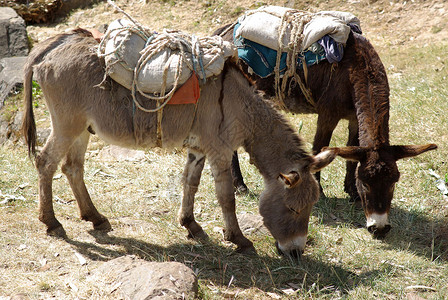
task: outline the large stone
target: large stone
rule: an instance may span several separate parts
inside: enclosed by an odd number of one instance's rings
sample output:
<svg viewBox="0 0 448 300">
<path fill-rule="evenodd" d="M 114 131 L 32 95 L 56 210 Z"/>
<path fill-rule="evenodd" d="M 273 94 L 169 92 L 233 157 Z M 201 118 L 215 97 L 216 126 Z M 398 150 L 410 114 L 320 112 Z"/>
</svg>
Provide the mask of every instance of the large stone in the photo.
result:
<svg viewBox="0 0 448 300">
<path fill-rule="evenodd" d="M 197 279 L 193 271 L 182 263 L 176 262 L 150 262 L 131 256 L 124 256 L 112 260 L 105 263 L 93 272 L 93 279 L 99 284 L 103 283 L 107 287 L 99 287 L 108 289 L 113 297 L 121 297 L 125 299 L 192 299 L 196 297 L 198 289 Z"/>
<path fill-rule="evenodd" d="M 16 13 L 14 9 L 7 7 L 0 7 L 0 58 L 15 56 L 24 56 L 28 55 L 29 50 L 28 43 L 25 21 Z"/>
<path fill-rule="evenodd" d="M 83 8 L 103 0 L 1 0 L 0 5 L 9 7 L 13 9 L 24 19 L 27 24 L 44 23 L 54 22 L 58 18 L 67 16 L 73 9 Z"/>
<path fill-rule="evenodd" d="M 14 91 L 23 84 L 23 67 L 26 61 L 26 57 L 7 57 L 0 60 L 0 109 L 2 108 L 6 99 L 10 93 Z"/>
<path fill-rule="evenodd" d="M 267 234 L 269 233 L 268 229 L 264 226 L 263 222 L 263 218 L 259 215 L 254 215 L 249 213 L 243 212 L 245 213 L 242 213 L 237 216 L 239 225 L 242 231 L 245 235 L 248 235 L 258 233 L 263 234 Z"/>
<path fill-rule="evenodd" d="M 2 109 L 7 98 L 10 94 L 14 92 L 23 85 L 23 66 L 26 60 L 26 57 L 8 57 L 6 58 L 0 59 L 0 109 Z M 15 117 L 9 120 L 5 119 L 0 115 L 0 144 L 4 144 L 8 139 L 12 142 L 17 142 L 20 137 L 20 129 L 22 117 L 22 113 L 18 113 Z"/>
</svg>

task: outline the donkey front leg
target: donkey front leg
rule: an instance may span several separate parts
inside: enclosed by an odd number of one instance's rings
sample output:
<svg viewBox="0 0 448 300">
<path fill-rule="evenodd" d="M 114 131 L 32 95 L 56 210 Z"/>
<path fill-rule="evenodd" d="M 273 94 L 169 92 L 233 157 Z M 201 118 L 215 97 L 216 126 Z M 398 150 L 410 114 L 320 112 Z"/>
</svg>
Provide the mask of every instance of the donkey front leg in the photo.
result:
<svg viewBox="0 0 448 300">
<path fill-rule="evenodd" d="M 346 163 L 346 174 L 344 182 L 344 191 L 350 196 L 350 200 L 355 202 L 361 200 L 357 190 L 356 183 L 356 170 L 358 162 L 351 161 L 347 160 Z M 358 122 L 356 116 L 355 116 L 349 120 L 349 124 L 348 128 L 349 130 L 349 134 L 347 144 L 347 146 L 359 146 L 359 132 Z"/>
<path fill-rule="evenodd" d="M 194 217 L 194 198 L 199 186 L 201 175 L 205 161 L 205 154 L 188 148 L 188 156 L 183 175 L 183 183 L 184 187 L 181 207 L 179 211 L 179 223 L 189 231 L 188 238 L 206 239 L 208 238 L 207 234 L 203 230 L 201 226 L 197 223 Z"/>
<path fill-rule="evenodd" d="M 112 228 L 107 218 L 100 214 L 92 202 L 84 181 L 84 159 L 86 150 L 89 140 L 90 133 L 86 130 L 77 138 L 70 148 L 62 165 L 62 172 L 66 175 L 76 200 L 79 208 L 81 219 L 87 221 L 92 221 L 94 229 L 99 230 L 110 231 Z"/>
<path fill-rule="evenodd" d="M 333 132 L 337 125 L 339 120 L 334 119 L 330 119 L 330 121 L 326 118 L 319 114 L 317 122 L 317 127 L 314 139 L 313 146 L 313 154 L 315 155 L 321 152 L 321 148 L 328 146 L 330 143 Z M 321 195 L 321 197 L 326 197 L 323 190 L 320 180 L 320 171 L 315 173 L 315 177 L 318 181 Z"/>
<path fill-rule="evenodd" d="M 230 167 L 231 165 L 231 161 L 214 160 L 210 159 L 210 163 L 215 183 L 215 189 L 218 200 L 222 210 L 225 225 L 224 234 L 225 239 L 237 245 L 237 252 L 256 252 L 252 242 L 245 237 L 242 233 L 237 220 L 235 209 L 235 199 L 232 178 Z"/>
</svg>

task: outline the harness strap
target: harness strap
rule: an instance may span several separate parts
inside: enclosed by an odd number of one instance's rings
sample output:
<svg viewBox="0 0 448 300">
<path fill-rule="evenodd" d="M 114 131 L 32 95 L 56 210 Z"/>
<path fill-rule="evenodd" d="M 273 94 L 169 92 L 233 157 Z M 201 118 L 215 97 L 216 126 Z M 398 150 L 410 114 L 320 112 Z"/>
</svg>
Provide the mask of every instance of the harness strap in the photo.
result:
<svg viewBox="0 0 448 300">
<path fill-rule="evenodd" d="M 294 74 L 294 78 L 298 83 L 300 88 L 308 103 L 314 107 L 316 106 L 316 104 L 313 98 L 312 92 L 311 91 L 308 87 L 308 68 L 305 60 L 303 56 L 302 60 L 302 64 L 304 73 L 305 83 L 301 80 L 300 76 L 296 73 Z"/>
<path fill-rule="evenodd" d="M 163 107 L 158 110 L 157 111 L 157 139 L 156 143 L 157 147 L 158 147 L 162 148 L 163 144 L 162 142 L 163 136 L 162 124 L 163 114 Z M 157 102 L 157 106 L 159 106 L 159 104 L 161 103 Z"/>
</svg>

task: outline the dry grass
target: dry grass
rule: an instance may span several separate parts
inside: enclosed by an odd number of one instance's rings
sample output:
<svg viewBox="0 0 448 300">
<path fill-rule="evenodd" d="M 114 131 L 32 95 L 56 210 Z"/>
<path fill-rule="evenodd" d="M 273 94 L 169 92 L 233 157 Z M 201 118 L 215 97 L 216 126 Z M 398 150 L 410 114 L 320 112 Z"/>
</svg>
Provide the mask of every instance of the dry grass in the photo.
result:
<svg viewBox="0 0 448 300">
<path fill-rule="evenodd" d="M 231 245 L 223 241 L 220 229 L 223 225 L 219 206 L 215 200 L 213 184 L 209 169 L 205 169 L 198 194 L 195 211 L 199 221 L 212 239 L 203 245 L 189 240 L 176 219 L 182 189 L 180 179 L 186 153 L 182 150 L 168 152 L 161 150 L 147 151 L 145 160 L 134 162 L 101 160 L 99 155 L 104 143 L 93 139 L 88 151 L 86 165 L 86 181 L 93 200 L 101 212 L 110 218 L 114 231 L 106 235 L 93 232 L 90 224 L 79 220 L 76 205 L 65 178 L 57 175 L 54 182 L 55 210 L 68 235 L 66 241 L 47 237 L 44 226 L 37 219 L 37 175 L 21 144 L 0 147 L 0 192 L 16 196 L 12 201 L 0 196 L 0 298 L 25 293 L 32 299 L 113 299 L 117 297 L 92 278 L 92 271 L 104 261 L 130 253 L 151 261 L 181 261 L 198 273 L 201 299 L 237 298 L 242 299 L 309 299 L 396 299 L 409 298 L 447 299 L 448 292 L 448 198 L 440 193 L 428 171 L 432 169 L 446 180 L 448 173 L 447 67 L 448 57 L 447 29 L 433 30 L 428 26 L 418 29 L 422 18 L 429 22 L 438 17 L 438 1 L 421 2 L 373 1 L 351 1 L 350 6 L 344 1 L 288 1 L 297 7 L 315 10 L 336 8 L 355 12 L 362 18 L 366 36 L 374 42 L 388 71 L 391 88 L 391 143 L 398 144 L 438 142 L 439 149 L 398 163 L 402 176 L 396 189 L 391 218 L 393 229 L 384 240 L 374 240 L 365 229 L 362 209 L 351 204 L 343 191 L 344 161 L 339 158 L 322 173 L 323 185 L 328 198 L 318 202 L 311 217 L 309 237 L 310 241 L 302 260 L 294 261 L 277 256 L 271 236 L 254 232 L 246 235 L 254 242 L 259 256 L 244 256 L 234 253 Z M 233 19 L 243 10 L 256 7 L 260 3 L 252 1 L 152 1 L 146 6 L 137 1 L 116 1 L 129 11 L 138 19 L 156 29 L 170 26 L 207 35 L 221 24 Z M 51 27 L 32 27 L 29 32 L 36 39 L 76 26 L 95 27 L 117 17 L 102 3 L 91 9 L 76 12 L 64 23 Z M 255 168 L 250 164 L 247 155 L 243 154 L 241 159 L 243 172 L 253 194 L 237 197 L 237 211 L 257 214 L 257 199 L 263 188 L 263 182 Z M 312 142 L 316 116 L 289 115 L 294 126 L 303 121 L 302 134 L 307 141 Z M 332 142 L 333 146 L 345 144 L 347 122 L 340 122 Z M 45 104 L 39 103 L 39 128 L 46 124 Z M 392 29 L 390 24 L 408 26 L 406 36 L 400 31 Z M 81 254 L 87 261 L 87 265 L 81 265 L 75 253 Z M 438 36 L 442 41 L 426 43 Z M 285 1 L 264 1 L 284 5 Z M 414 24 L 409 20 L 414 14 L 416 18 Z M 410 36 L 420 37 L 411 41 Z"/>
</svg>

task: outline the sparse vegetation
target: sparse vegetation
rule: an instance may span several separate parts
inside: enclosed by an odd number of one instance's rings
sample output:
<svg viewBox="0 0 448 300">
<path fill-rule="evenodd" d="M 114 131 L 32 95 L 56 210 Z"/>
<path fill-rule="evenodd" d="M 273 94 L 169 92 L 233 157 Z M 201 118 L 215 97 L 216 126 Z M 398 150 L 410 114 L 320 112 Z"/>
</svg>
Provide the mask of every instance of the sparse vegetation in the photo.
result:
<svg viewBox="0 0 448 300">
<path fill-rule="evenodd" d="M 345 1 L 296 1 L 295 7 L 307 6 L 311 10 L 335 9 L 352 11 L 360 16 L 365 35 L 373 42 L 388 72 L 391 89 L 391 110 L 390 127 L 392 144 L 420 144 L 436 142 L 439 149 L 399 163 L 401 178 L 396 188 L 391 214 L 392 230 L 384 240 L 373 239 L 364 227 L 363 209 L 350 202 L 343 190 L 345 162 L 339 158 L 322 172 L 322 182 L 327 198 L 320 200 L 314 208 L 310 222 L 309 242 L 302 260 L 283 258 L 277 254 L 271 236 L 256 231 L 245 233 L 254 243 L 259 256 L 244 256 L 233 252 L 232 245 L 223 240 L 221 211 L 214 195 L 214 185 L 210 170 L 206 165 L 197 196 L 195 211 L 198 220 L 210 236 L 210 241 L 202 244 L 187 239 L 185 230 L 178 224 L 177 215 L 182 191 L 181 176 L 186 155 L 183 149 L 146 151 L 146 159 L 134 162 L 105 160 L 101 155 L 104 144 L 93 135 L 86 158 L 85 177 L 92 198 L 99 210 L 109 218 L 115 231 L 106 235 L 91 231 L 91 225 L 80 220 L 74 198 L 65 177 L 58 171 L 54 182 L 55 212 L 69 235 L 66 240 L 47 237 L 37 214 L 37 174 L 22 145 L 0 147 L 0 298 L 25 293 L 32 299 L 115 299 L 115 294 L 101 288 L 101 282 L 89 280 L 90 271 L 109 259 L 129 254 L 151 261 L 179 261 L 190 267 L 198 274 L 200 299 L 446 299 L 448 295 L 448 198 L 437 188 L 436 181 L 429 173 L 430 168 L 448 183 L 448 85 L 448 41 L 445 27 L 436 33 L 440 40 L 406 40 L 400 32 L 378 22 L 399 14 L 411 37 L 429 31 L 431 27 L 412 27 L 406 20 L 424 15 L 434 19 L 438 16 L 438 1 L 412 3 L 362 0 L 348 5 Z M 260 5 L 255 1 L 151 1 L 146 5 L 136 0 L 116 1 L 140 21 L 157 29 L 165 27 L 168 14 L 173 27 L 208 34 L 221 25 L 234 19 L 233 12 L 239 7 L 246 9 Z M 262 179 L 246 154 L 242 154 L 240 160 L 251 194 L 237 196 L 237 213 L 257 214 L 258 198 L 263 189 Z M 119 16 L 112 14 L 103 2 L 81 14 L 74 14 L 56 29 L 61 32 L 72 26 L 95 27 Z M 287 115 L 308 143 L 313 140 L 316 115 Z M 347 122 L 341 122 L 336 129 L 331 146 L 345 145 Z M 44 101 L 40 100 L 36 110 L 39 129 L 48 123 Z M 55 33 L 54 26 L 29 28 L 32 39 L 42 39 L 42 32 Z M 89 262 L 82 267 L 74 254 L 76 250 Z M 264 1 L 282 5 L 290 1 Z M 19 99 L 7 103 L 20 107 Z M 39 97 L 39 90 L 35 85 L 34 96 Z"/>
</svg>

